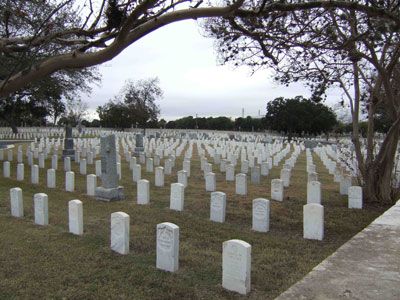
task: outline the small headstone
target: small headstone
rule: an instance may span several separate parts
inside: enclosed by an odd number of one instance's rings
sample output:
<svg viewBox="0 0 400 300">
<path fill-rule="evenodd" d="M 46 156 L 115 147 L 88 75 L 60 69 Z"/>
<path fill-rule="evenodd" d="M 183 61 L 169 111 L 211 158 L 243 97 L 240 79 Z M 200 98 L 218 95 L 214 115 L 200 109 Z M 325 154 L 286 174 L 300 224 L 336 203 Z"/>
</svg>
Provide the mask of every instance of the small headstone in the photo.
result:
<svg viewBox="0 0 400 300">
<path fill-rule="evenodd" d="M 348 190 L 348 208 L 361 209 L 362 209 L 363 204 L 362 193 L 362 188 L 359 186 L 350 186 Z"/>
<path fill-rule="evenodd" d="M 307 183 L 307 204 L 314 203 L 321 204 L 321 186 L 320 182 L 316 181 L 311 181 Z"/>
<path fill-rule="evenodd" d="M 99 177 L 101 177 L 102 174 L 101 169 L 101 160 L 96 160 L 95 163 L 95 175 Z"/>
<path fill-rule="evenodd" d="M 255 166 L 251 168 L 251 183 L 254 184 L 260 184 L 260 179 L 261 175 L 260 177 L 261 171 L 260 173 L 260 168 L 259 166 Z"/>
<path fill-rule="evenodd" d="M 283 186 L 285 187 L 289 187 L 290 183 L 291 170 L 289 169 L 285 169 L 285 168 L 281 170 L 280 174 L 280 178 L 283 182 Z"/>
<path fill-rule="evenodd" d="M 48 169 L 47 172 L 47 187 L 50 188 L 56 188 L 56 173 L 54 169 Z"/>
<path fill-rule="evenodd" d="M 225 289 L 239 293 L 245 295 L 250 292 L 251 286 L 251 245 L 241 240 L 231 240 L 223 242 L 222 277 L 222 285 Z"/>
<path fill-rule="evenodd" d="M 215 173 L 210 172 L 208 173 L 207 173 L 205 177 L 206 191 L 214 192 L 216 189 L 216 178 Z"/>
<path fill-rule="evenodd" d="M 264 176 L 268 176 L 269 172 L 269 166 L 268 162 L 262 162 L 261 165 L 261 175 Z"/>
<path fill-rule="evenodd" d="M 153 158 L 147 158 L 146 161 L 146 172 L 151 172 L 151 174 L 154 170 L 152 169 L 154 169 Z"/>
<path fill-rule="evenodd" d="M 344 175 L 341 177 L 340 184 L 340 195 L 348 195 L 348 190 L 349 188 L 352 184 L 352 177 L 348 175 Z"/>
<path fill-rule="evenodd" d="M 11 211 L 11 215 L 15 217 L 24 217 L 23 200 L 22 189 L 17 187 L 15 188 L 11 188 L 10 191 L 10 201 Z"/>
<path fill-rule="evenodd" d="M 34 194 L 34 213 L 35 223 L 39 225 L 48 225 L 48 196 L 44 193 L 36 193 L 38 194 Z"/>
<path fill-rule="evenodd" d="M 184 184 L 182 185 L 185 187 L 187 187 L 188 183 L 187 172 L 185 170 L 181 170 L 177 172 L 178 178 L 178 183 Z"/>
<path fill-rule="evenodd" d="M 164 185 L 164 168 L 162 167 L 156 167 L 155 170 L 155 186 L 158 187 L 163 187 Z"/>
<path fill-rule="evenodd" d="M 97 176 L 93 174 L 90 174 L 86 176 L 87 180 L 87 195 L 91 196 L 95 196 L 95 190 L 97 186 Z"/>
<path fill-rule="evenodd" d="M 74 192 L 75 188 L 75 179 L 74 172 L 70 171 L 65 173 L 65 190 L 68 192 Z"/>
<path fill-rule="evenodd" d="M 226 194 L 222 192 L 213 192 L 211 193 L 210 214 L 210 220 L 215 222 L 219 222 L 221 223 L 225 222 L 226 210 Z"/>
<path fill-rule="evenodd" d="M 31 168 L 31 183 L 34 184 L 39 184 L 39 166 L 37 165 L 33 165 Z"/>
<path fill-rule="evenodd" d="M 149 204 L 150 200 L 150 185 L 149 181 L 145 179 L 142 179 L 137 182 L 137 203 L 143 205 Z"/>
<path fill-rule="evenodd" d="M 62 158 L 69 157 L 70 159 L 74 159 L 75 157 L 74 143 L 72 135 L 72 128 L 69 126 L 68 125 L 65 129 L 65 130 L 64 149 L 62 153 Z M 70 171 L 70 169 L 66 170 L 64 171 Z"/>
<path fill-rule="evenodd" d="M 136 164 L 133 166 L 132 173 L 132 178 L 134 182 L 138 182 L 141 178 L 141 166 L 140 164 Z"/>
<path fill-rule="evenodd" d="M 17 166 L 17 181 L 23 181 L 24 179 L 24 165 L 23 163 L 19 163 Z"/>
<path fill-rule="evenodd" d="M 52 169 L 57 170 L 58 168 L 58 157 L 55 153 L 52 157 L 52 167 L 51 167 Z"/>
<path fill-rule="evenodd" d="M 235 168 L 233 164 L 227 164 L 226 167 L 226 181 L 234 181 L 235 179 Z"/>
<path fill-rule="evenodd" d="M 159 269 L 170 272 L 174 272 L 178 270 L 179 266 L 179 227 L 173 223 L 165 222 L 157 225 L 157 242 L 156 267 Z"/>
<path fill-rule="evenodd" d="M 187 172 L 187 177 L 190 177 L 191 171 L 190 173 L 191 169 L 191 162 L 188 160 L 184 160 L 183 163 L 183 167 L 182 169 Z"/>
<path fill-rule="evenodd" d="M 125 255 L 129 253 L 129 231 L 130 227 L 129 225 L 130 219 L 129 215 L 123 212 L 115 212 L 111 214 L 111 249 L 116 252 L 120 254 Z"/>
<path fill-rule="evenodd" d="M 314 172 L 309 172 L 308 175 L 308 182 L 314 181 L 318 181 L 318 174 Z"/>
<path fill-rule="evenodd" d="M 279 201 L 283 201 L 283 181 L 280 179 L 272 179 L 271 182 L 271 199 L 274 200 Z"/>
<path fill-rule="evenodd" d="M 247 195 L 247 175 L 245 174 L 240 173 L 235 176 L 236 178 L 235 187 L 235 191 L 237 195 Z"/>
<path fill-rule="evenodd" d="M 172 185 L 171 183 L 170 200 L 170 209 L 173 210 L 179 211 L 183 211 L 184 205 L 184 185 L 180 183 L 173 183 Z"/>
<path fill-rule="evenodd" d="M 69 231 L 74 234 L 77 235 L 82 235 L 83 233 L 83 205 L 81 201 L 79 200 L 72 200 L 68 202 L 69 212 Z"/>
<path fill-rule="evenodd" d="M 87 171 L 87 164 L 86 159 L 82 159 L 82 161 L 81 159 L 79 163 L 80 165 L 80 174 L 82 175 L 86 175 Z"/>
<path fill-rule="evenodd" d="M 266 199 L 260 198 L 256 198 L 258 199 L 253 200 L 252 215 L 252 229 L 255 231 L 264 232 L 268 232 L 269 230 L 270 208 L 270 201 Z"/>
<path fill-rule="evenodd" d="M 6 178 L 10 178 L 10 162 L 8 161 L 4 161 L 3 164 L 3 176 Z"/>
<path fill-rule="evenodd" d="M 303 205 L 303 236 L 305 239 L 309 239 L 322 240 L 324 235 L 324 209 L 322 205 L 314 203 Z"/>
</svg>

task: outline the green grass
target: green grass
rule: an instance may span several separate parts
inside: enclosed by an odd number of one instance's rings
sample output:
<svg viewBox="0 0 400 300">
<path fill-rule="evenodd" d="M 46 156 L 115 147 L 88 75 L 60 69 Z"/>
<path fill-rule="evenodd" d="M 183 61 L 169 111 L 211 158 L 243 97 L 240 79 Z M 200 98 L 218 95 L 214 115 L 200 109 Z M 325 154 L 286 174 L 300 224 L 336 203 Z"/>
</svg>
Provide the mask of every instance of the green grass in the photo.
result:
<svg viewBox="0 0 400 300">
<path fill-rule="evenodd" d="M 217 173 L 217 190 L 227 193 L 227 215 L 225 224 L 209 222 L 210 193 L 206 192 L 196 148 L 194 147 L 189 185 L 185 192 L 185 206 L 183 212 L 169 211 L 169 198 L 170 184 L 177 181 L 176 171 L 182 168 L 182 158 L 177 159 L 173 175 L 165 177 L 165 188 L 154 187 L 154 173 L 147 174 L 142 165 L 142 177 L 151 181 L 151 204 L 147 206 L 136 205 L 136 190 L 128 164 L 124 161 L 122 166 L 123 176 L 122 184 L 125 188 L 126 200 L 112 203 L 99 202 L 86 195 L 86 177 L 79 174 L 79 166 L 73 163 L 77 191 L 72 193 L 65 192 L 63 164 L 60 159 L 57 174 L 57 189 L 46 189 L 45 169 L 40 170 L 40 185 L 30 185 L 30 167 L 25 165 L 25 182 L 16 182 L 16 161 L 12 162 L 12 179 L 1 178 L 0 191 L 0 299 L 18 298 L 113 299 L 231 299 L 243 297 L 223 289 L 221 285 L 222 243 L 230 239 L 242 239 L 252 245 L 252 291 L 247 297 L 253 299 L 272 299 L 300 279 L 316 265 L 382 213 L 385 208 L 367 207 L 362 210 L 348 210 L 346 198 L 338 194 L 339 188 L 315 154 L 314 159 L 322 186 L 322 200 L 325 210 L 325 239 L 321 242 L 302 239 L 302 207 L 306 201 L 306 166 L 305 151 L 301 154 L 292 172 L 291 185 L 285 191 L 285 198 L 282 203 L 271 201 L 270 231 L 266 233 L 251 232 L 251 216 L 252 200 L 259 197 L 270 198 L 270 183 L 272 178 L 278 178 L 280 168 L 275 167 L 267 177 L 262 177 L 261 185 L 252 185 L 249 178 L 248 197 L 234 195 L 234 183 L 225 183 L 225 177 L 214 164 L 213 171 Z M 180 269 L 175 273 L 168 273 L 155 269 L 156 243 L 156 224 L 168 221 L 180 226 Z M 110 213 L 122 210 L 130 215 L 130 254 L 123 256 L 112 252 L 109 247 L 110 231 Z M 83 202 L 84 214 L 84 236 L 78 237 L 68 233 L 68 200 L 79 199 Z M 44 227 L 33 224 L 33 194 L 44 191 L 49 197 L 49 226 Z M 23 188 L 25 218 L 19 219 L 10 217 L 9 191 L 13 187 Z M 94 165 L 88 165 L 88 174 L 94 173 Z M 51 168 L 51 159 L 47 159 L 45 168 Z"/>
</svg>

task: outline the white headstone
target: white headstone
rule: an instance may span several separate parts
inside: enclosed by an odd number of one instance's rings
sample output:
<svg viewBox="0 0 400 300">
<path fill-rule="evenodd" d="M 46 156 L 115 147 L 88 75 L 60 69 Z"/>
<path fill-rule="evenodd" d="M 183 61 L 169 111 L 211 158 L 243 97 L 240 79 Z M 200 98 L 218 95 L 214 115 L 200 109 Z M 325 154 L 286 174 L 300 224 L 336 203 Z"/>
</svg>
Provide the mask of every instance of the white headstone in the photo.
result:
<svg viewBox="0 0 400 300">
<path fill-rule="evenodd" d="M 290 183 L 291 170 L 289 169 L 285 169 L 285 168 L 281 170 L 280 174 L 280 178 L 283 182 L 284 187 L 289 187 Z"/>
<path fill-rule="evenodd" d="M 210 214 L 210 220 L 215 222 L 219 222 L 221 223 L 225 222 L 226 210 L 226 194 L 222 192 L 213 192 L 211 193 Z"/>
<path fill-rule="evenodd" d="M 22 163 L 18 163 L 17 166 L 17 181 L 23 181 L 24 179 L 24 164 Z"/>
<path fill-rule="evenodd" d="M 352 180 L 351 176 L 347 175 L 343 175 L 341 178 L 340 183 L 340 195 L 348 195 L 348 190 L 349 188 L 352 184 Z"/>
<path fill-rule="evenodd" d="M 34 213 L 35 223 L 39 225 L 48 225 L 48 196 L 44 193 L 36 193 L 38 194 L 34 194 Z"/>
<path fill-rule="evenodd" d="M 235 168 L 233 164 L 227 164 L 226 167 L 226 181 L 234 181 L 235 179 Z"/>
<path fill-rule="evenodd" d="M 269 230 L 270 208 L 270 201 L 266 199 L 260 198 L 258 198 L 253 200 L 252 215 L 252 229 L 255 231 L 264 232 L 268 232 Z"/>
<path fill-rule="evenodd" d="M 15 217 L 24 217 L 23 200 L 22 189 L 17 187 L 15 188 L 11 188 L 10 191 L 10 197 L 11 215 Z"/>
<path fill-rule="evenodd" d="M 149 181 L 145 179 L 142 179 L 137 182 L 137 203 L 142 205 L 149 204 L 150 200 L 150 185 Z"/>
<path fill-rule="evenodd" d="M 47 187 L 50 188 L 56 188 L 56 173 L 54 169 L 48 169 L 47 172 Z"/>
<path fill-rule="evenodd" d="M 146 160 L 146 172 L 151 172 L 152 174 L 154 166 L 153 162 L 153 158 L 149 158 L 149 156 Z"/>
<path fill-rule="evenodd" d="M 58 166 L 58 157 L 55 153 L 52 157 L 52 166 L 51 168 L 55 170 L 57 170 Z"/>
<path fill-rule="evenodd" d="M 129 226 L 130 219 L 129 215 L 123 212 L 115 212 L 111 214 L 111 249 L 116 252 L 120 254 L 125 255 L 129 253 L 129 234 L 130 224 Z"/>
<path fill-rule="evenodd" d="M 95 190 L 97 186 L 97 176 L 93 174 L 90 174 L 86 176 L 87 180 L 87 195 L 91 196 L 95 196 Z"/>
<path fill-rule="evenodd" d="M 322 205 L 314 203 L 303 205 L 303 236 L 305 239 L 309 239 L 322 240 L 324 235 L 324 209 Z"/>
<path fill-rule="evenodd" d="M 362 196 L 363 198 L 362 192 L 362 188 L 359 186 L 350 186 L 348 190 L 348 208 L 362 209 L 363 203 L 363 201 Z"/>
<path fill-rule="evenodd" d="M 164 185 L 164 168 L 159 166 L 155 168 L 155 186 L 158 187 L 163 187 Z"/>
<path fill-rule="evenodd" d="M 141 178 L 141 165 L 137 164 L 136 163 L 133 167 L 132 172 L 132 178 L 134 182 L 138 182 Z"/>
<path fill-rule="evenodd" d="M 31 183 L 34 184 L 39 184 L 39 166 L 37 165 L 32 165 L 31 170 Z"/>
<path fill-rule="evenodd" d="M 190 173 L 191 169 L 191 164 L 190 160 L 184 160 L 183 163 L 183 168 L 181 168 L 187 172 L 187 176 L 190 177 L 191 171 Z"/>
<path fill-rule="evenodd" d="M 180 183 L 184 185 L 184 187 L 187 187 L 188 181 L 187 172 L 185 170 L 181 170 L 177 172 L 178 178 L 178 183 Z"/>
<path fill-rule="evenodd" d="M 216 190 L 216 178 L 215 173 L 210 172 L 206 174 L 205 179 L 206 191 L 208 191 L 212 192 Z"/>
<path fill-rule="evenodd" d="M 245 295 L 250 292 L 251 286 L 251 245 L 241 240 L 231 240 L 223 242 L 222 277 L 222 285 L 225 289 L 239 293 Z"/>
<path fill-rule="evenodd" d="M 283 201 L 283 181 L 280 179 L 272 179 L 271 182 L 271 199 L 274 200 L 279 201 Z"/>
<path fill-rule="evenodd" d="M 4 161 L 3 164 L 3 176 L 6 178 L 10 178 L 10 162 L 8 161 Z"/>
<path fill-rule="evenodd" d="M 83 205 L 81 201 L 79 200 L 72 200 L 68 202 L 69 212 L 69 231 L 74 234 L 77 235 L 82 235 L 83 233 Z"/>
<path fill-rule="evenodd" d="M 184 205 L 184 185 L 180 183 L 173 183 L 172 185 L 171 183 L 170 202 L 170 209 L 172 210 L 183 211 Z"/>
<path fill-rule="evenodd" d="M 307 204 L 314 203 L 321 204 L 321 186 L 320 182 L 316 181 L 311 181 L 307 183 Z"/>
<path fill-rule="evenodd" d="M 96 160 L 95 163 L 95 175 L 99 177 L 101 177 L 102 173 L 101 168 L 101 160 Z"/>
<path fill-rule="evenodd" d="M 81 159 L 79 165 L 80 163 L 80 174 L 82 175 L 86 175 L 87 171 L 87 164 L 86 159 Z"/>
<path fill-rule="evenodd" d="M 66 172 L 71 171 L 71 161 L 70 157 L 66 156 L 65 158 L 64 156 L 64 171 Z"/>
<path fill-rule="evenodd" d="M 165 222 L 157 225 L 157 243 L 156 266 L 157 268 L 165 271 L 174 272 L 178 270 L 179 266 L 179 227 L 173 223 Z"/>
<path fill-rule="evenodd" d="M 236 194 L 241 195 L 247 195 L 247 175 L 245 174 L 240 173 L 236 175 L 235 190 Z"/>
<path fill-rule="evenodd" d="M 65 190 L 68 192 L 73 192 L 75 189 L 75 179 L 74 172 L 70 171 L 65 173 Z"/>
</svg>

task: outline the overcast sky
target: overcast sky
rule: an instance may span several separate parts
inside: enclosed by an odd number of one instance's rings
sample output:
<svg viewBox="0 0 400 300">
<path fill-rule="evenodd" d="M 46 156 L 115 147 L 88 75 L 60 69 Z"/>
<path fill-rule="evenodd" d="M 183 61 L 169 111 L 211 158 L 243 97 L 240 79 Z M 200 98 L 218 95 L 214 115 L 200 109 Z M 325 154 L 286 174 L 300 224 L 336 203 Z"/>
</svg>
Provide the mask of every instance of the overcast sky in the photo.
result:
<svg viewBox="0 0 400 300">
<path fill-rule="evenodd" d="M 113 60 L 100 66 L 100 71 L 103 75 L 101 87 L 94 87 L 92 95 L 84 97 L 93 113 L 98 105 L 102 105 L 119 92 L 127 79 L 137 80 L 157 76 L 160 80 L 160 85 L 165 95 L 158 103 L 161 109 L 160 117 L 169 120 L 189 115 L 202 117 L 213 116 L 223 116 L 236 117 L 241 116 L 243 107 L 246 115 L 256 116 L 260 113 L 264 115 L 267 101 L 281 96 L 286 97 L 292 97 L 298 95 L 309 96 L 308 92 L 302 85 L 298 84 L 285 87 L 272 82 L 271 73 L 267 70 L 259 71 L 251 76 L 251 71 L 248 67 L 235 68 L 231 66 L 218 66 L 212 40 L 201 36 L 196 22 L 189 20 L 169 25 L 154 32 L 140 40 L 128 48 Z"/>
</svg>

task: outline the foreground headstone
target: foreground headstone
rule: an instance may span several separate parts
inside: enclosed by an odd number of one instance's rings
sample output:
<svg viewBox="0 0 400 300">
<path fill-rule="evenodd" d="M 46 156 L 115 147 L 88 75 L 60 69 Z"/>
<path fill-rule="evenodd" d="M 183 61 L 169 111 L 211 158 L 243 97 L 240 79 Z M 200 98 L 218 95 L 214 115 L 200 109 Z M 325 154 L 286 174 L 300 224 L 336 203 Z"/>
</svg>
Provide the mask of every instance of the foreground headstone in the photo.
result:
<svg viewBox="0 0 400 300">
<path fill-rule="evenodd" d="M 303 237 L 306 239 L 322 240 L 324 235 L 324 209 L 322 205 L 314 203 L 303 205 Z"/>
<path fill-rule="evenodd" d="M 34 194 L 34 213 L 35 223 L 39 225 L 48 225 L 48 198 L 47 194 L 43 193 L 36 193 L 38 194 Z"/>
<path fill-rule="evenodd" d="M 252 230 L 262 232 L 268 232 L 269 230 L 270 208 L 270 201 L 266 199 L 260 198 L 258 198 L 253 200 L 252 215 Z"/>
<path fill-rule="evenodd" d="M 170 209 L 172 210 L 183 211 L 184 205 L 184 185 L 180 183 L 173 183 L 172 185 L 171 183 L 170 202 Z"/>
<path fill-rule="evenodd" d="M 359 186 L 350 186 L 348 190 L 348 208 L 361 209 L 362 209 L 363 203 L 363 201 L 362 196 L 363 198 L 362 192 L 362 188 Z"/>
<path fill-rule="evenodd" d="M 79 200 L 72 200 L 68 202 L 69 212 L 69 231 L 73 234 L 78 235 L 82 235 L 83 233 L 83 205 L 81 201 Z"/>
<path fill-rule="evenodd" d="M 173 223 L 165 222 L 157 225 L 157 248 L 156 267 L 159 269 L 170 272 L 174 272 L 178 270 L 179 266 L 179 227 Z"/>
<path fill-rule="evenodd" d="M 222 192 L 213 192 L 211 193 L 210 214 L 210 220 L 215 222 L 219 222 L 221 223 L 225 222 L 226 210 L 226 194 Z"/>
<path fill-rule="evenodd" d="M 23 204 L 23 200 L 22 189 L 17 187 L 15 188 L 10 189 L 10 197 L 11 215 L 15 217 L 23 217 L 24 215 Z"/>
<path fill-rule="evenodd" d="M 272 179 L 271 182 L 271 199 L 274 200 L 279 201 L 283 201 L 283 181 L 280 179 Z"/>
<path fill-rule="evenodd" d="M 117 161 L 116 142 L 115 135 L 110 135 L 105 137 L 101 137 L 101 169 L 102 173 L 101 176 L 102 186 L 96 187 L 95 194 L 97 200 L 104 201 L 109 201 L 124 200 L 124 190 L 122 186 L 119 186 L 119 176 L 117 170 Z"/>
<path fill-rule="evenodd" d="M 223 242 L 222 275 L 222 285 L 225 289 L 239 293 L 245 295 L 250 292 L 251 286 L 251 245 L 241 240 L 231 240 Z"/>
<path fill-rule="evenodd" d="M 137 203 L 143 205 L 149 204 L 150 200 L 150 185 L 149 181 L 145 179 L 142 179 L 138 181 L 137 186 Z"/>
<path fill-rule="evenodd" d="M 125 255 L 129 253 L 129 229 L 130 229 L 129 225 L 130 219 L 129 215 L 123 212 L 116 212 L 111 214 L 111 249 L 116 252 L 120 254 Z"/>
</svg>

